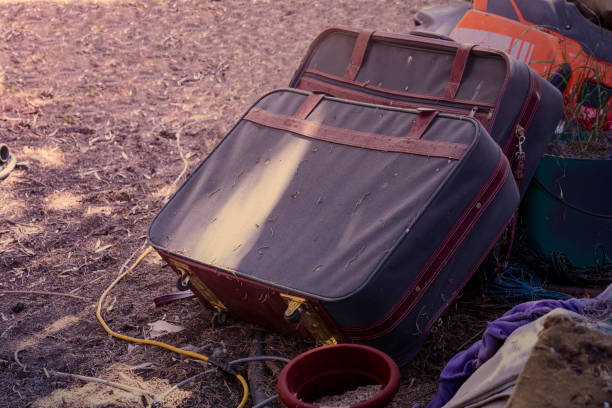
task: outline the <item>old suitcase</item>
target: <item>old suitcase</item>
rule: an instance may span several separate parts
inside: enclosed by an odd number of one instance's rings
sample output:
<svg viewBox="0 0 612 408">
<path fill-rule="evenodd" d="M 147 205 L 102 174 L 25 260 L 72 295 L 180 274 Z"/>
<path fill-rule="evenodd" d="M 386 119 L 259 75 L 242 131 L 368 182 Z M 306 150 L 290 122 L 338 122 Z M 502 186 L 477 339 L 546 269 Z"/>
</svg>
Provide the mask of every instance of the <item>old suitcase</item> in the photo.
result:
<svg viewBox="0 0 612 408">
<path fill-rule="evenodd" d="M 504 151 L 510 161 L 522 197 L 562 115 L 563 107 L 562 95 L 555 88 L 527 66 L 501 51 L 452 41 L 413 35 L 399 35 L 339 28 L 330 28 L 321 33 L 314 41 L 289 85 L 303 90 L 323 92 L 333 96 L 370 103 L 406 108 L 429 106 L 445 112 L 473 116 L 481 122 Z"/>
<path fill-rule="evenodd" d="M 292 89 L 273 91 L 256 102 L 164 207 L 150 225 L 148 240 L 178 273 L 189 279 L 192 288 L 206 305 L 284 332 L 305 335 L 325 344 L 343 340 L 374 346 L 389 354 L 401 364 L 413 357 L 427 332 L 470 277 L 513 214 L 520 198 L 505 155 L 480 124 L 472 118 L 423 109 L 407 110 L 348 101 Z"/>
</svg>

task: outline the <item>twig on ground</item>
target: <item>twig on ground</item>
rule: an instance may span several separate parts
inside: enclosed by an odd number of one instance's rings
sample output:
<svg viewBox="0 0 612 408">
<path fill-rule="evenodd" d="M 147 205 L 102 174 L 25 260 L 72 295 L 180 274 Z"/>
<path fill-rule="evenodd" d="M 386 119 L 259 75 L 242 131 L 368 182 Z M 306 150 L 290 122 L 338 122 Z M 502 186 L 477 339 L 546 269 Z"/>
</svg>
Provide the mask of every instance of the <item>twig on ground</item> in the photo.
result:
<svg viewBox="0 0 612 408">
<path fill-rule="evenodd" d="M 172 183 L 172 185 L 178 184 L 178 182 L 183 176 L 186 172 L 188 168 L 188 162 L 182 151 L 180 140 L 181 135 L 184 129 L 190 126 L 199 122 L 200 120 L 188 123 L 181 127 L 176 131 L 176 140 L 179 154 L 184 164 L 183 170 L 181 172 Z"/>
<path fill-rule="evenodd" d="M 2 220 L 10 224 L 18 226 L 17 225 L 36 227 L 38 226 L 33 224 L 27 223 L 19 222 L 11 220 L 5 219 L 7 220 Z"/>
<path fill-rule="evenodd" d="M 87 285 L 90 285 L 103 278 L 104 276 L 105 275 L 101 275 L 96 278 L 95 278 L 87 283 Z"/>
<path fill-rule="evenodd" d="M 132 366 L 126 367 L 130 370 L 146 370 L 155 369 L 156 367 L 153 363 L 149 362 L 147 362 L 134 366 Z"/>
<path fill-rule="evenodd" d="M 60 296 L 69 297 L 88 301 L 92 299 L 84 297 L 68 293 L 63 293 L 53 292 L 34 290 L 0 290 L 0 295 L 7 294 L 14 294 L 35 295 L 39 295 Z"/>
<path fill-rule="evenodd" d="M 181 158 L 184 164 L 183 169 L 172 183 L 172 185 L 175 185 L 182 177 L 186 172 L 188 168 L 188 162 L 184 155 L 180 144 L 180 140 L 181 134 L 185 126 L 182 126 L 176 133 L 176 139 L 178 151 Z"/>
<path fill-rule="evenodd" d="M 0 333 L 0 338 L 5 336 L 7 332 L 11 329 L 16 326 L 16 324 L 12 324 L 3 331 L 1 335 Z"/>
<path fill-rule="evenodd" d="M 131 254 L 129 258 L 125 261 L 119 270 L 118 276 L 119 275 L 123 274 L 128 267 L 134 257 L 144 249 L 147 245 L 146 239 L 145 242 Z"/>
<path fill-rule="evenodd" d="M 68 377 L 77 379 L 88 382 L 93 382 L 98 383 L 120 389 L 127 392 L 140 395 L 145 395 L 151 397 L 155 402 L 156 398 L 156 394 L 150 392 L 145 390 L 127 385 L 122 384 L 107 380 L 102 379 L 95 377 L 84 376 L 76 374 L 67 373 L 50 370 L 46 371 L 53 376 Z"/>
<path fill-rule="evenodd" d="M 29 257 L 32 257 L 36 255 L 36 253 L 23 245 L 20 241 L 21 240 L 17 239 L 18 246 L 19 246 L 21 251 Z"/>
<path fill-rule="evenodd" d="M 13 386 L 12 390 L 19 395 L 20 399 L 23 399 L 23 396 L 22 395 L 16 387 L 17 386 Z"/>
<path fill-rule="evenodd" d="M 14 357 L 15 361 L 23 370 L 23 372 L 27 372 L 27 367 L 22 363 L 20 361 L 18 357 L 18 353 L 22 350 L 20 349 L 19 349 L 14 352 Z"/>
</svg>

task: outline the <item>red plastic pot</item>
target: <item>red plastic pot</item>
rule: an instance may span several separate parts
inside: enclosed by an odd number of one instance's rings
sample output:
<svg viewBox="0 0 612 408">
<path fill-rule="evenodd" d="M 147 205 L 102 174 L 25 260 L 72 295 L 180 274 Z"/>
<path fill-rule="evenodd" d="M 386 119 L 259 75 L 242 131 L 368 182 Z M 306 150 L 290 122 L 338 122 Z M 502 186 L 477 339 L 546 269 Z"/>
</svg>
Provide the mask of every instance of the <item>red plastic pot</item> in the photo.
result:
<svg viewBox="0 0 612 408">
<path fill-rule="evenodd" d="M 338 394 L 360 386 L 378 384 L 383 385 L 383 389 L 370 399 L 348 406 L 352 408 L 382 408 L 393 398 L 399 387 L 400 376 L 398 367 L 388 355 L 376 349 L 367 346 L 351 344 L 339 344 L 320 347 L 301 354 L 284 367 L 279 376 L 278 383 L 278 392 L 281 400 L 288 408 L 316 408 L 320 407 L 309 402 L 317 400 L 324 396 Z"/>
</svg>

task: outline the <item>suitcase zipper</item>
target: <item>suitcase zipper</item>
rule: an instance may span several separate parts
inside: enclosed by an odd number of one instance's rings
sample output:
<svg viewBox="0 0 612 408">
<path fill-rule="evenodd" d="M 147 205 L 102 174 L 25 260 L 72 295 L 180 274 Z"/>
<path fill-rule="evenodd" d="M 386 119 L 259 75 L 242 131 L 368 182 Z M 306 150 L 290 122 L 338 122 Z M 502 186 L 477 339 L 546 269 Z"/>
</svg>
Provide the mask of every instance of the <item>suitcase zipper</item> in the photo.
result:
<svg viewBox="0 0 612 408">
<path fill-rule="evenodd" d="M 377 321 L 371 324 L 363 326 L 345 326 L 339 328 L 341 332 L 345 333 L 348 339 L 361 341 L 378 338 L 389 333 L 399 325 L 415 308 L 446 264 L 450 260 L 473 227 L 497 195 L 506 181 L 510 172 L 509 164 L 502 153 L 496 167 L 481 190 L 459 218 L 457 222 L 423 267 L 417 277 L 387 313 Z"/>
</svg>

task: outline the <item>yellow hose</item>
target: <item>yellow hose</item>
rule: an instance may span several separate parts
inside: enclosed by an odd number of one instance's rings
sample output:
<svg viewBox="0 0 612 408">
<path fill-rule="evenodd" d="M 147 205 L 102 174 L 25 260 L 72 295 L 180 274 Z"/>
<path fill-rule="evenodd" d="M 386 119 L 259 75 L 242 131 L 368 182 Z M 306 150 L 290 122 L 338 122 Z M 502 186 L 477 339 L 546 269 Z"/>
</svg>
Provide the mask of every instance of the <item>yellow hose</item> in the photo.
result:
<svg viewBox="0 0 612 408">
<path fill-rule="evenodd" d="M 99 299 L 97 305 L 96 316 L 99 322 L 107 333 L 116 338 L 134 343 L 150 345 L 160 347 L 171 351 L 180 354 L 204 361 L 209 363 L 209 359 L 206 355 L 180 349 L 162 342 L 152 340 L 135 338 L 115 332 L 106 324 L 102 317 L 101 311 L 104 300 L 108 294 L 126 275 L 134 270 L 140 263 L 153 249 L 150 245 L 143 252 L 125 272 L 120 275 L 108 286 Z M 248 385 L 245 379 L 239 374 L 234 374 L 243 387 L 243 397 L 237 408 L 243 408 L 246 404 L 248 399 L 249 391 Z"/>
</svg>

